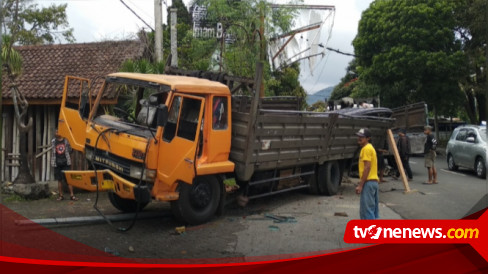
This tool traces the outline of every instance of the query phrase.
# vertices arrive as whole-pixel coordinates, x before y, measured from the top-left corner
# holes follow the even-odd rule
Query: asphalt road
[[[310,195],[305,191],[298,191],[252,201],[245,209],[230,205],[224,216],[217,217],[208,223],[200,226],[186,227],[186,232],[180,236],[174,229],[182,224],[171,217],[167,217],[139,220],[131,231],[123,233],[106,224],[89,224],[49,227],[54,231],[102,251],[107,250],[123,257],[153,260],[157,258],[174,259],[192,259],[219,258],[231,262],[260,260],[257,256],[284,254],[296,254],[291,256],[310,255],[333,250],[356,247],[343,242],[344,229],[349,220],[359,218],[359,198],[354,191],[357,180],[353,178],[342,185],[338,194],[330,197]],[[388,182],[380,185],[380,219],[458,219],[464,217],[475,205],[488,206],[486,195],[488,191],[487,181],[477,178],[472,171],[448,172],[445,158],[441,156],[437,160],[439,185],[423,185],[427,178],[426,170],[423,166],[423,158],[419,157],[410,158],[415,179],[409,183],[413,191],[409,194],[404,194],[404,186],[400,181],[387,177]],[[8,195],[2,194],[4,205],[30,219],[42,218],[86,216],[96,216],[97,212],[93,208],[95,193],[82,192],[77,194],[79,201],[57,201],[53,198],[36,201],[16,201],[8,200]],[[119,213],[110,204],[105,195],[100,195],[99,208],[106,214],[115,214]],[[168,204],[155,202],[150,204],[145,211],[162,212],[171,213]],[[292,217],[292,222],[276,223],[267,215]],[[115,223],[115,227],[126,227],[130,222]],[[479,203],[484,196],[485,200]]]
[[[439,184],[433,185],[422,184],[428,181],[427,170],[424,166],[424,159],[421,157],[414,157],[410,158],[410,162],[413,173],[413,180],[409,182],[410,188],[414,190],[409,194],[403,194],[404,187],[400,180],[396,181],[391,178],[387,178],[388,182],[380,185],[380,201],[384,203],[405,219],[459,219],[472,212],[488,206],[488,201],[487,197],[488,189],[488,184],[486,179],[481,179],[476,176],[473,171],[461,170],[454,172],[448,170],[445,156],[438,156],[436,162]]]

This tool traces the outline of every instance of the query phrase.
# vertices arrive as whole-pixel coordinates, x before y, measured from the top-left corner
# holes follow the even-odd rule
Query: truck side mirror
[[[166,124],[168,119],[169,113],[167,105],[161,104],[158,106],[157,113],[157,126],[160,127],[158,126],[164,127]]]

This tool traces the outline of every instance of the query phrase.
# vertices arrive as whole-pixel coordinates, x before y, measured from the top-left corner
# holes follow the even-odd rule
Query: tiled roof
[[[14,48],[21,54],[23,61],[23,67],[22,74],[18,77],[17,82],[20,90],[27,99],[61,99],[66,75],[92,79],[92,91],[96,91],[100,88],[103,81],[99,78],[98,81],[93,82],[97,77],[104,77],[110,73],[117,72],[124,60],[131,59],[137,59],[141,57],[144,49],[143,44],[139,41],[110,41],[108,42],[77,44],[48,45],[32,46],[22,46]],[[2,94],[3,98],[11,98],[11,93],[8,88],[9,82],[3,74],[3,83]],[[71,93],[68,97],[79,96],[79,94]]]

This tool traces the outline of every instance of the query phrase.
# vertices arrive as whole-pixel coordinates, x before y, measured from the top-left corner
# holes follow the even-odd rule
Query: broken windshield
[[[156,118],[158,106],[162,104],[166,104],[166,100],[168,96],[169,87],[164,85],[139,80],[111,77],[107,77],[104,90],[104,94],[114,94],[116,99],[115,104],[100,105],[96,112],[95,119],[102,116],[106,119],[116,122],[153,128],[156,129]]]

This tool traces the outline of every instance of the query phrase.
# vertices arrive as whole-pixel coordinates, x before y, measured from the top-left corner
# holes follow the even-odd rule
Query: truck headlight
[[[92,160],[93,156],[93,150],[91,149],[85,149],[85,158],[90,161]]]
[[[140,179],[141,177],[142,168],[135,166],[130,165],[130,177],[137,179]],[[142,180],[154,180],[156,176],[156,170],[150,169],[144,169],[144,174],[142,174]]]

